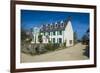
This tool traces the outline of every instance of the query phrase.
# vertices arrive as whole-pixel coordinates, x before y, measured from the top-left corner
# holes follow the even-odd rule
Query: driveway
[[[79,43],[74,46],[60,50],[52,52],[51,52],[44,54],[33,56],[27,54],[21,53],[21,61],[22,63],[27,62],[41,62],[54,61],[62,61],[75,60],[85,60],[89,58],[83,55],[84,50],[82,49],[85,49],[86,45],[81,45],[83,44]]]

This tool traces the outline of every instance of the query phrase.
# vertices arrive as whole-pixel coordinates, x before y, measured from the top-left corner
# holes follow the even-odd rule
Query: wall
[[[66,32],[65,33],[66,42],[66,46],[73,46],[73,37],[74,39],[73,34],[73,30],[71,21],[68,21],[67,25],[65,29]],[[72,43],[69,42],[72,41]]]
[[[10,0],[0,0],[0,10],[1,8],[0,13],[0,73],[10,73],[9,68],[10,70]],[[98,38],[97,43],[97,51],[98,49],[97,53],[98,57],[97,55],[97,62],[98,60],[97,64],[97,68],[90,68],[78,69],[60,70],[47,71],[35,72],[33,73],[57,73],[55,72],[60,73],[99,73],[100,71],[100,48],[99,44],[100,42],[100,38]],[[97,10],[98,8],[97,13],[97,25],[98,23],[97,28],[97,32],[98,30],[97,35],[98,33],[97,37],[100,37],[100,32],[99,34],[100,28],[100,19],[99,21],[100,17],[100,0],[33,0],[35,1],[39,1],[52,2],[61,3],[59,2],[63,3],[67,3],[78,4],[85,4],[92,5],[90,4],[97,5]],[[34,72],[29,72],[32,73]]]

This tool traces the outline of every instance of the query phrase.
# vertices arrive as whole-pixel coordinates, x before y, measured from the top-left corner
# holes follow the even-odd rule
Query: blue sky
[[[71,19],[72,25],[74,32],[77,32],[78,38],[80,38],[84,35],[86,31],[89,27],[89,20],[90,18],[89,13],[83,13],[69,12],[60,12],[56,11],[58,12],[54,11],[43,11],[29,10],[21,10],[21,27],[25,29],[29,29],[33,27],[38,27],[44,24],[48,24],[49,22],[49,24],[53,22],[64,20],[67,20],[69,16],[73,17]]]

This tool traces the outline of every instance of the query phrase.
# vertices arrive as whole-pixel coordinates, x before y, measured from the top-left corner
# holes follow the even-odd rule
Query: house
[[[42,36],[43,42],[41,43],[50,43],[48,42],[55,43],[62,43],[60,44],[65,43],[66,43],[67,48],[69,46],[73,46],[74,44],[74,32],[72,26],[71,20],[70,16],[67,20],[63,21],[63,20],[59,22],[51,23],[52,24],[42,25],[42,26],[38,28],[39,27],[34,27],[32,33],[33,37],[34,37],[32,41],[32,43],[39,43],[38,39],[38,35],[41,34]]]

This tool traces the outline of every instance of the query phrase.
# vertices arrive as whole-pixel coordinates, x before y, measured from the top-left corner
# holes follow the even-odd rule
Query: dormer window
[[[52,25],[50,27],[52,30]]]
[[[64,23],[61,23],[61,27],[64,27]]]
[[[55,28],[59,27],[58,26],[56,22],[55,24]]]
[[[50,24],[48,24],[48,29],[50,29]]]
[[[60,28],[60,24],[58,24],[58,28]]]
[[[46,25],[46,27],[44,29],[48,30],[48,25]]]

